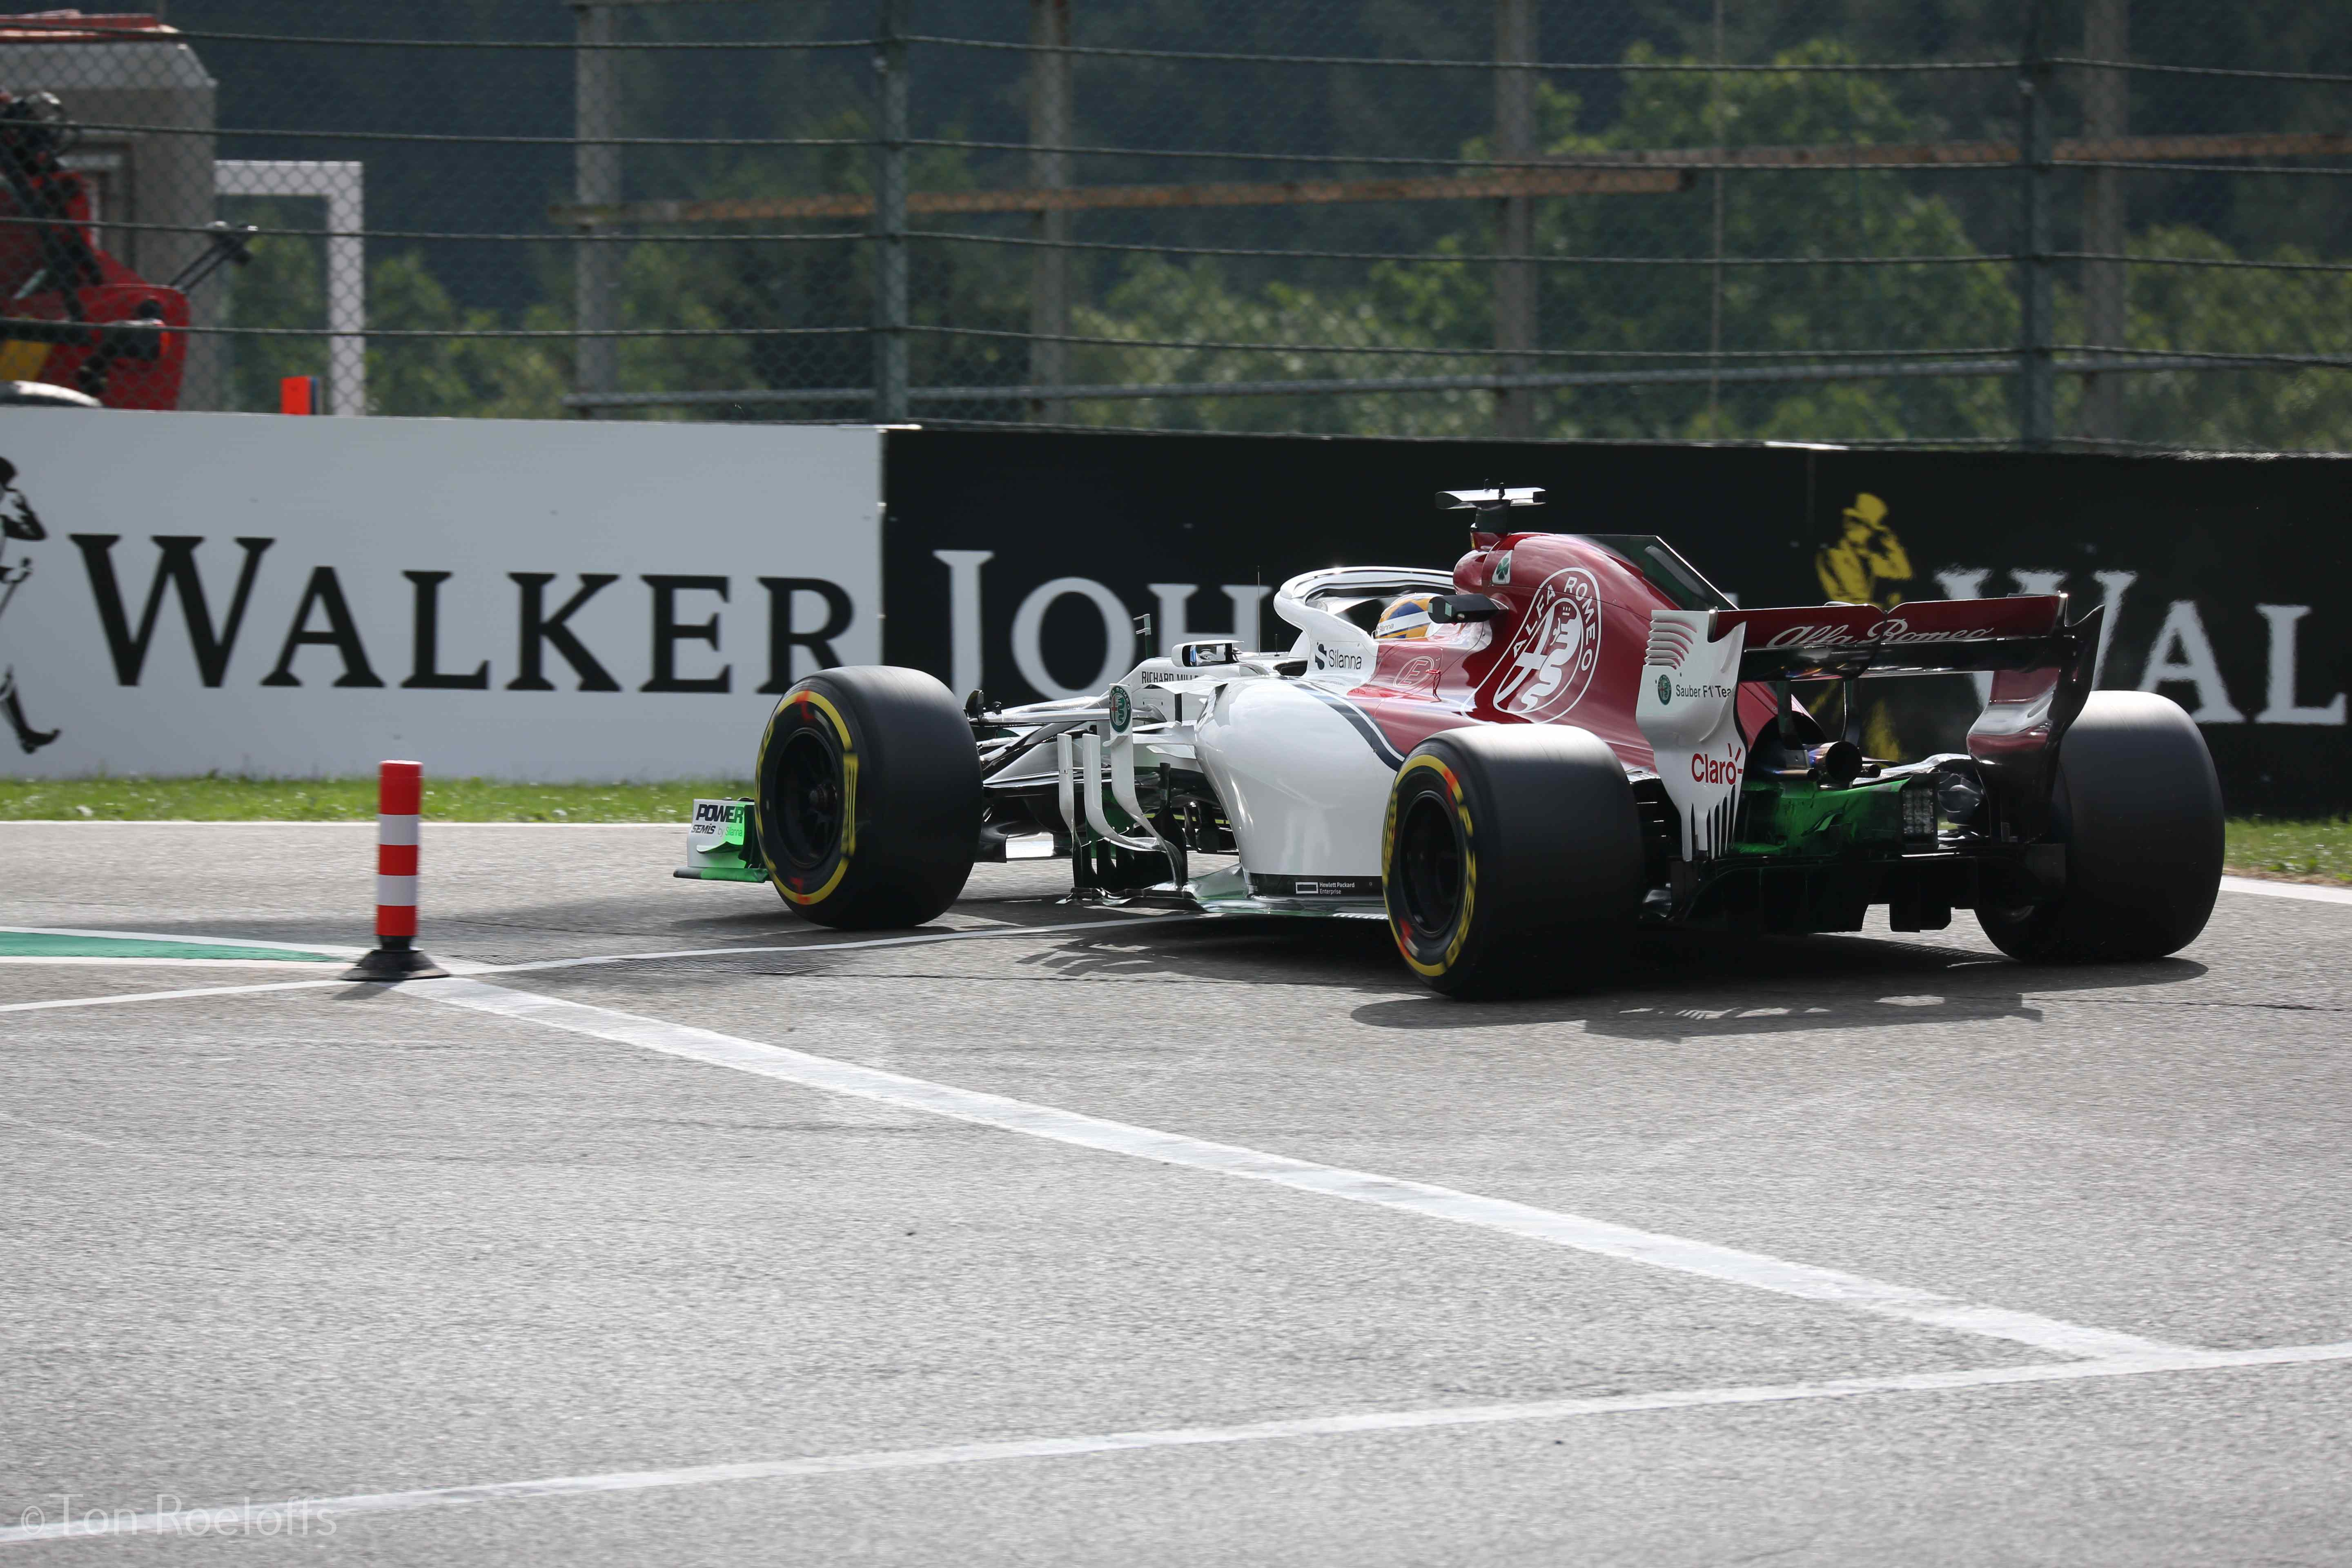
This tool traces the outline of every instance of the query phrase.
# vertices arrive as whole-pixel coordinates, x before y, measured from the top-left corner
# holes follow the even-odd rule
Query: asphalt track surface
[[[424,945],[467,975],[394,990],[247,963],[0,962],[0,1549],[37,1561],[431,1563],[2319,1563],[2352,1558],[2352,1211],[2346,1177],[2352,1131],[2352,903],[2226,893],[2205,937],[2171,962],[2106,969],[2026,969],[1973,931],[1657,947],[1590,993],[1474,1008],[1423,994],[1374,925],[1172,919],[1061,905],[1059,864],[986,868],[939,928],[882,945],[795,923],[765,889],[671,881],[681,828],[427,826]],[[0,826],[0,924],[294,943],[366,943],[371,834],[365,826]]]

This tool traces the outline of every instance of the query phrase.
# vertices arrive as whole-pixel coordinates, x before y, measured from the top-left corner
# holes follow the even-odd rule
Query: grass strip
[[[375,816],[377,783],[373,777],[338,779],[268,779],[203,775],[187,778],[0,779],[0,821],[37,819],[251,821],[371,821]],[[748,795],[749,784],[733,780],[697,780],[656,784],[521,784],[479,779],[434,779],[427,775],[422,814],[428,819],[473,822],[686,823],[694,799]]]
[[[2310,821],[2284,821],[2256,817],[2232,820],[2227,826],[2225,866],[2233,874],[2336,886],[2352,885],[2352,818]]]

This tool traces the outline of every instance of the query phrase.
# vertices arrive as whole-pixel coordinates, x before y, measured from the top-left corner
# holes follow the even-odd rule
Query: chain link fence
[[[170,0],[165,30],[57,14],[0,19],[0,88],[62,100],[103,246],[157,279],[191,265],[217,221],[251,228],[250,260],[195,285],[185,406],[276,408],[279,377],[319,375],[334,413],[1009,423],[1190,430],[2243,450],[2352,450],[2352,12],[2280,0],[1924,0],[1913,5],[1692,0],[423,0],[394,9],[260,0]]]

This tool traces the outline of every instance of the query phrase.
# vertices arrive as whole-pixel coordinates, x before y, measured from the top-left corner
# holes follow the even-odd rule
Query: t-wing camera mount
[[[1437,492],[1436,501],[1439,510],[1472,510],[1476,514],[1471,525],[1474,548],[1487,548],[1507,531],[1498,526],[1501,514],[1511,508],[1543,506],[1546,492],[1538,487],[1507,489],[1496,484],[1480,489]]]

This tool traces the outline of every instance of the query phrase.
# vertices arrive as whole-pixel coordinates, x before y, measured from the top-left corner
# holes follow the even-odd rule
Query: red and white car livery
[[[2221,802],[2196,726],[2162,698],[2088,689],[2100,612],[2070,622],[2063,595],[1874,605],[1737,606],[1656,537],[1508,531],[1507,512],[1539,501],[1539,492],[1499,489],[1441,494],[1440,504],[1474,512],[1472,546],[1451,571],[1345,566],[1293,577],[1272,601],[1297,637],[1279,651],[1197,640],[1143,662],[1097,697],[1008,708],[956,699],[919,671],[826,670],[786,693],[761,744],[757,792],[734,846],[705,844],[684,874],[771,879],[809,919],[858,926],[928,921],[955,898],[974,860],[1067,857],[1078,899],[1167,901],[1228,914],[1356,916],[1387,921],[1408,963],[1441,991],[1478,995],[1593,969],[1614,942],[1645,926],[1780,931],[1856,931],[1874,904],[1900,929],[1937,928],[1968,907],[2001,948],[2025,959],[2148,958],[2176,951],[2201,930],[2219,882]],[[1853,730],[1857,680],[1951,673],[1990,674],[1990,694],[1961,750],[1909,762],[1863,756]],[[1384,641],[1372,632],[1389,604],[1428,595],[1428,635]],[[1841,720],[1835,734],[1798,695]]]

